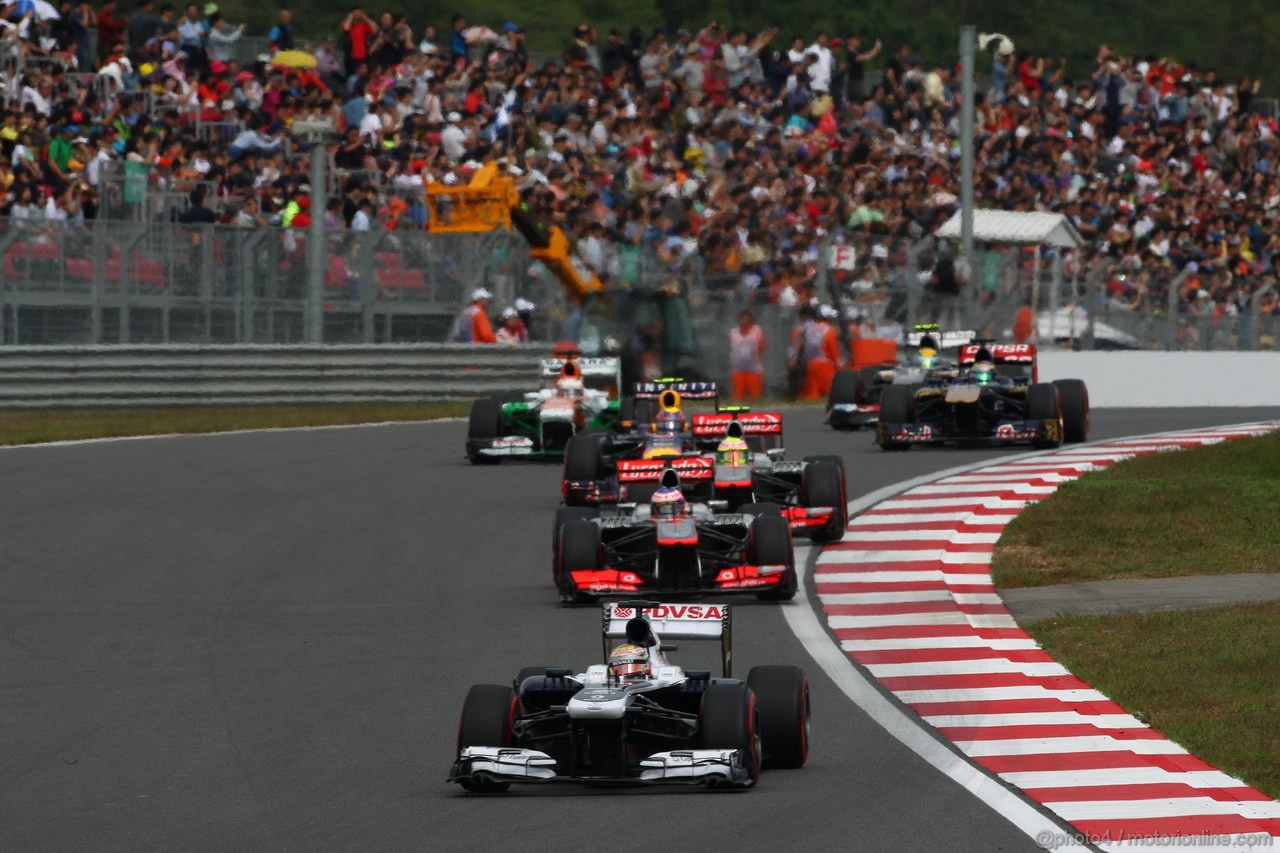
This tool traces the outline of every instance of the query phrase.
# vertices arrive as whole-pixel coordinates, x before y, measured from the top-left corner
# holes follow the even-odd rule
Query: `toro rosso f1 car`
[[[1001,443],[1029,442],[1036,447],[1056,447],[1066,442],[1079,442],[1087,440],[1090,414],[1087,389],[1081,380],[1068,379],[1039,383],[1035,345],[1027,344],[998,346],[978,340],[960,349],[959,370],[955,376],[928,375],[923,383],[885,387],[877,427],[877,442],[884,450],[903,450],[915,444],[983,442]]]
[[[507,457],[561,457],[571,439],[580,432],[592,429],[612,429],[618,424],[620,360],[612,357],[583,358],[575,351],[562,350],[540,362],[541,388],[518,399],[506,401],[489,398],[475,400],[470,409],[466,447],[467,457],[475,464],[495,464]]]
[[[790,600],[798,590],[793,544],[789,526],[776,504],[747,504],[730,513],[723,503],[686,502],[680,492],[680,478],[675,468],[663,471],[660,487],[678,498],[671,505],[654,503],[620,504],[608,511],[587,507],[562,507],[557,510],[553,531],[553,577],[564,603],[586,602],[597,596],[657,592],[695,595],[708,593],[751,592],[763,599]]]
[[[946,358],[943,351],[969,343],[975,335],[972,331],[942,332],[937,324],[917,324],[907,337],[902,353],[893,341],[878,339],[859,339],[853,342],[853,369],[839,371],[833,379],[827,406],[827,423],[837,430],[857,430],[864,426],[874,427],[878,421],[884,389],[891,385],[923,384],[928,374],[939,374],[956,370],[955,358]]]
[[[810,694],[806,675],[798,666],[753,666],[745,681],[731,678],[731,613],[729,605],[665,604],[652,601],[624,601],[603,606],[604,662],[575,675],[570,668],[538,666],[522,668],[512,686],[488,684],[473,685],[465,698],[458,730],[457,757],[447,779],[474,793],[502,792],[513,783],[563,782],[751,788],[759,781],[761,768],[801,768],[807,761],[810,730]],[[670,640],[720,639],[723,676],[713,678],[709,671],[684,670],[669,661]],[[615,640],[625,645],[609,651]]]

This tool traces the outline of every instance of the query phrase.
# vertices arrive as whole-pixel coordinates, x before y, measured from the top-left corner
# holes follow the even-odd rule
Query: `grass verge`
[[[1280,601],[1195,611],[1163,612],[1100,617],[1070,616],[1024,626],[1058,662],[1198,757],[1274,797],[1280,796]]]
[[[70,440],[157,434],[217,432],[249,429],[335,425],[397,421],[413,421],[466,416],[470,403],[463,401],[383,404],[348,404],[242,407],[194,407],[112,410],[23,411],[6,413],[0,420],[0,446]]]
[[[1280,498],[1280,433],[1261,437],[1229,441],[1201,449],[1139,457],[1063,485],[1050,499],[1026,508],[1005,530],[993,555],[992,572],[997,586],[1006,588],[1122,578],[1147,578],[1247,572],[1280,572],[1280,525],[1275,524]]]

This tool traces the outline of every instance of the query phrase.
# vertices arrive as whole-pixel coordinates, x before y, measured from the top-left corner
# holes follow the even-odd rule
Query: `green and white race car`
[[[562,351],[540,362],[541,389],[510,400],[487,398],[475,400],[470,409],[466,453],[472,464],[495,464],[508,457],[561,458],[570,439],[577,433],[589,430],[612,430],[619,422],[619,388],[621,384],[621,361],[615,357],[583,358],[577,351]]]

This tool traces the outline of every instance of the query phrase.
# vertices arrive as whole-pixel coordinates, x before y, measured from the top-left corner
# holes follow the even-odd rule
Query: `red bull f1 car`
[[[604,662],[577,673],[566,667],[533,666],[522,669],[512,685],[481,684],[471,687],[464,702],[457,736],[457,755],[447,779],[472,793],[497,793],[516,783],[574,782],[603,784],[668,785],[750,788],[759,782],[761,768],[800,768],[807,762],[810,732],[810,697],[807,676],[798,666],[753,666],[744,681],[731,677],[731,611],[729,605],[667,604],[651,601],[625,601],[603,605]],[[720,640],[723,675],[714,678],[709,671],[686,670],[669,662],[667,640]]]
[[[1088,436],[1090,413],[1087,388],[1081,380],[1065,379],[1049,383],[1039,383],[1035,345],[995,345],[988,341],[977,341],[960,348],[958,371],[953,375],[930,375],[918,384],[888,386],[883,390],[877,428],[877,442],[884,450],[903,450],[917,444],[1006,443],[1027,442],[1036,447],[1056,447],[1065,442],[1083,442]]]
[[[793,543],[789,526],[777,505],[766,503],[744,504],[731,513],[723,503],[713,504],[680,499],[678,506],[626,502],[606,509],[591,507],[562,507],[557,510],[553,530],[553,578],[564,603],[582,603],[600,596],[647,594],[652,592],[697,595],[712,593],[754,593],[762,599],[790,600],[798,590]],[[665,469],[659,486],[667,491],[680,489],[681,479],[675,468]]]

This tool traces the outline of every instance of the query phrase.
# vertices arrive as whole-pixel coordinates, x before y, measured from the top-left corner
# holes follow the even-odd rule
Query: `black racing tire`
[[[809,683],[804,671],[798,667],[786,665],[754,666],[748,673],[747,684],[756,695],[764,767],[793,769],[803,767],[807,761],[810,738],[811,709]]]
[[[859,390],[860,376],[858,372],[847,370],[840,370],[834,376],[829,393],[828,410],[839,404],[855,404],[859,402]]]
[[[816,543],[827,543],[842,539],[848,523],[844,471],[833,462],[824,460],[809,463],[803,470],[800,494],[801,504],[806,507],[829,506],[834,508],[829,524],[821,530],[815,530],[810,533],[810,540]]]
[[[479,684],[471,687],[464,702],[458,731],[457,746],[459,752],[466,746],[510,747],[513,741],[512,728],[518,707],[516,694],[512,687],[487,684]],[[510,782],[469,780],[460,783],[465,790],[477,793],[496,793],[508,790]]]
[[[517,693],[520,693],[520,688],[529,677],[545,677],[547,669],[556,667],[538,666],[527,666],[520,669],[514,681],[514,685]],[[559,669],[568,669],[566,666]]]
[[[562,601],[566,603],[581,603],[591,599],[587,596],[579,593],[572,581],[572,572],[597,570],[600,566],[601,539],[599,526],[588,520],[570,520],[561,527],[559,559],[555,574],[555,581],[561,592]]]
[[[879,424],[895,423],[915,423],[915,388],[909,385],[888,385],[883,389],[880,402]],[[887,451],[907,450],[911,445],[907,442],[885,440],[880,442],[881,448]]]
[[[646,399],[640,400],[633,396],[624,396],[619,403],[619,422],[648,423],[652,422],[654,413],[652,400]]]
[[[501,402],[492,398],[481,398],[473,401],[470,408],[468,422],[468,440],[491,440],[501,437],[503,433],[504,421]],[[478,453],[469,453],[468,459],[474,464],[499,464],[501,457],[484,456]]]
[[[781,506],[775,503],[769,502],[754,502],[742,504],[738,507],[737,512],[743,514],[757,517],[766,515],[781,516],[782,512]]]
[[[757,597],[762,600],[784,601],[793,599],[798,592],[798,580],[795,567],[794,545],[787,520],[780,515],[765,514],[754,517],[751,525],[749,539],[749,557],[754,565],[782,564],[786,566],[783,582],[775,587],[757,593]]]
[[[566,444],[564,459],[563,478],[567,481],[599,480],[603,478],[603,443],[600,435],[591,431],[573,435]]]
[[[558,506],[556,512],[553,530],[552,555],[553,574],[558,584],[559,578],[560,554],[560,543],[563,527],[570,521],[589,520],[599,517],[599,508],[593,507]]]
[[[1061,416],[1061,409],[1058,390],[1052,383],[1038,383],[1030,386],[1027,391],[1027,406],[1026,415],[1029,420],[1059,420]],[[1033,446],[1040,448],[1054,448],[1061,445],[1061,434],[1057,440],[1036,440],[1032,442]]]
[[[803,457],[802,461],[806,463],[825,462],[829,462],[835,464],[843,473],[845,470],[845,462],[843,456],[836,454],[820,454]]]
[[[1083,380],[1076,379],[1059,379],[1052,383],[1058,388],[1063,424],[1064,441],[1068,443],[1078,443],[1087,441],[1090,429],[1091,412],[1087,387]]]
[[[708,686],[703,696],[699,717],[699,738],[704,749],[737,749],[741,753],[751,784],[758,784],[762,757],[755,695],[746,684],[738,683],[714,683]]]
[[[884,387],[884,383],[878,383],[880,373],[887,368],[894,365],[877,365],[862,368],[858,372],[859,382],[857,402],[864,405],[876,402],[879,397],[880,390]]]

